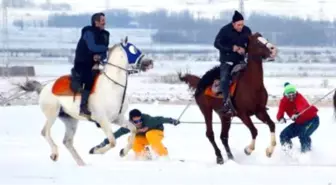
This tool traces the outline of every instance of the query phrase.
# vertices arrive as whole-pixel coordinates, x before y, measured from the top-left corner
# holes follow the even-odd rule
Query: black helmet
[[[130,111],[129,114],[129,120],[132,120],[132,118],[137,117],[141,117],[142,113],[137,109],[134,109]]]

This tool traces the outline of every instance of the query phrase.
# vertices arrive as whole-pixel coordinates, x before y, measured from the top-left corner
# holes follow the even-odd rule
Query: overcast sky
[[[304,18],[308,16],[314,19],[320,18],[321,16],[327,19],[331,19],[336,18],[336,13],[335,9],[336,5],[336,0],[322,0],[325,2],[321,7],[320,0],[245,0],[245,8],[247,12],[252,11],[262,11],[277,14],[300,16]],[[172,10],[177,10],[183,8],[187,8],[202,11],[205,16],[210,17],[216,12],[227,9],[238,8],[238,0],[212,0],[217,4],[204,4],[197,6],[186,5],[186,2],[206,2],[209,0],[119,0],[121,1],[113,0],[109,0],[109,8],[127,8],[129,7],[135,9],[136,6],[142,6],[137,8],[148,12],[149,11],[157,7],[163,7]],[[56,3],[65,2],[71,4],[75,11],[96,11],[103,10],[106,4],[106,0],[50,0]],[[45,2],[45,0],[35,0],[36,3]],[[323,8],[323,14],[319,13],[321,8]]]

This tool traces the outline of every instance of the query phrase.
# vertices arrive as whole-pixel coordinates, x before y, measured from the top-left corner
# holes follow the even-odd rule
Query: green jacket
[[[148,131],[155,129],[158,130],[164,130],[164,128],[163,124],[166,123],[171,123],[173,119],[160,116],[156,116],[154,117],[147,114],[142,114],[142,127],[140,128],[148,127]],[[130,132],[130,130],[122,127],[115,132],[114,131],[114,135],[116,139]],[[137,135],[143,135],[146,133],[137,133]]]

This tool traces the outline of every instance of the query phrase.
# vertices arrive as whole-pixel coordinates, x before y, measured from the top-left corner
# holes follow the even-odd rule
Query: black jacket
[[[237,32],[233,27],[232,23],[230,23],[221,28],[215,39],[214,46],[214,47],[218,49],[220,53],[220,60],[221,64],[223,62],[230,61],[235,63],[243,61],[245,58],[245,56],[233,51],[233,45],[237,45],[237,46],[245,48],[245,50],[247,53],[248,36],[252,34],[250,28],[246,26],[244,26],[242,32]]]
[[[91,26],[85,26],[81,31],[81,36],[79,40],[76,48],[75,57],[75,66],[79,65],[87,67],[91,67],[94,65],[93,58],[93,54],[97,54],[101,55],[102,59],[102,60],[106,58],[109,42],[109,32],[105,30],[101,30],[98,28]]]

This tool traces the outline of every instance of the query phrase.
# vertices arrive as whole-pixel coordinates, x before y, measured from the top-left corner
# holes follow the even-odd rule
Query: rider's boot
[[[80,115],[86,117],[91,117],[91,113],[88,109],[88,101],[90,93],[91,92],[87,90],[83,90],[81,94],[80,112]]]
[[[220,112],[226,114],[232,114],[231,105],[229,101],[230,100],[229,93],[229,89],[230,77],[229,75],[230,71],[230,67],[228,64],[224,63],[225,64],[221,64],[220,83],[220,87],[223,97],[223,105],[219,111]]]

